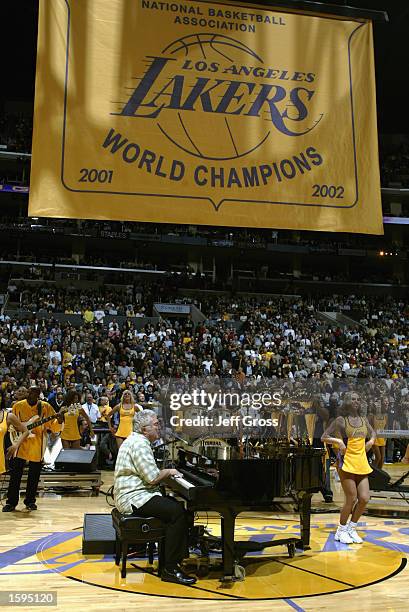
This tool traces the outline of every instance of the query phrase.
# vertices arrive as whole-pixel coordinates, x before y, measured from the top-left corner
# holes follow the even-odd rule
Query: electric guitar
[[[42,425],[52,420],[57,418],[59,414],[63,414],[68,412],[69,408],[63,408],[56,414],[47,417],[41,418],[37,415],[35,415],[28,420],[27,422],[23,422],[23,425],[25,425],[29,431]],[[16,443],[23,434],[19,432],[10,424],[9,429],[10,439],[12,444]],[[33,437],[34,434],[30,434],[27,438]]]

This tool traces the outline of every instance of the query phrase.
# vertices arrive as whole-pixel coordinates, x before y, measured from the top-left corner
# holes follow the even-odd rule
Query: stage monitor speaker
[[[55,470],[67,472],[88,473],[96,471],[97,463],[96,450],[68,449],[66,450],[61,450],[55,461]]]
[[[111,514],[85,514],[83,528],[82,551],[83,555],[110,554],[115,554],[115,543],[116,537],[115,530],[113,526]]]
[[[382,491],[386,487],[390,486],[390,482],[391,478],[389,474],[385,471],[377,468],[375,466],[371,466],[374,471],[368,475],[370,489],[376,491]]]

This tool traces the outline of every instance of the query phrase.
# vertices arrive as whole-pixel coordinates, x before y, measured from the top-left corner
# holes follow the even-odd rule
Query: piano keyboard
[[[191,483],[187,480],[185,478],[176,476],[172,476],[171,478],[172,480],[177,482],[177,484],[178,484],[185,489],[188,490],[195,487],[195,485]]]
[[[376,432],[378,438],[409,438],[409,430],[380,430]]]

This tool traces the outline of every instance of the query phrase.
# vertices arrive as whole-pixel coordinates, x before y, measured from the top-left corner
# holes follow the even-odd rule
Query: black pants
[[[182,503],[173,498],[156,495],[141,507],[136,509],[133,505],[133,514],[138,516],[159,518],[166,525],[165,546],[165,554],[164,567],[169,570],[172,569],[185,558],[189,556],[188,543],[188,529],[187,514]]]
[[[23,471],[26,461],[23,459],[16,457],[10,461],[10,478],[8,490],[7,503],[8,504],[14,507],[18,505],[20,487]],[[29,464],[26,493],[24,501],[26,505],[32,504],[36,502],[37,489],[42,466],[42,462],[36,462],[30,461]]]
[[[110,453],[112,456],[112,463],[115,464],[118,452],[118,448],[116,440],[111,432],[103,434],[99,439],[99,434],[97,434],[98,439],[97,440],[96,451],[97,449],[97,464],[100,469],[104,468],[108,460]]]
[[[325,461],[325,485],[319,490],[324,498],[333,496],[333,493],[331,489],[330,470],[330,464],[331,466],[330,460],[326,458]],[[320,438],[313,438],[313,448],[325,448],[325,446],[322,442]]]

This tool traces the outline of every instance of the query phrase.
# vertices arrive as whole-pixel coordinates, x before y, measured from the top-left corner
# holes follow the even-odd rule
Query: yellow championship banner
[[[131,220],[173,223],[282,228],[383,234],[378,155],[372,23],[366,20],[304,13],[249,4],[198,1],[162,2],[147,0],[40,0],[34,127],[29,210],[30,216]]]

